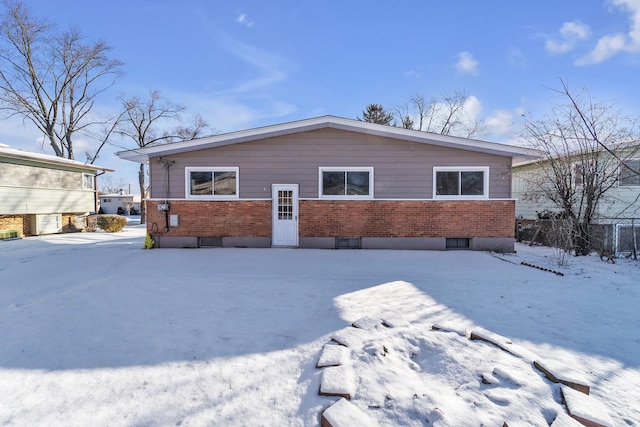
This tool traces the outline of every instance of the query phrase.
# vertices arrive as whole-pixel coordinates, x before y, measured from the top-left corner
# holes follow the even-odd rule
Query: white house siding
[[[95,210],[95,190],[83,188],[83,175],[88,174],[94,176],[96,172],[92,170],[84,170],[77,166],[53,165],[22,159],[5,158],[0,155],[0,214],[10,215],[15,214],[41,214],[75,212],[81,213]]]
[[[614,186],[606,192],[597,207],[595,222],[606,223],[618,223],[614,219],[627,218],[640,218],[640,186]],[[516,206],[516,215],[526,219],[536,219],[536,213],[545,210],[557,211],[560,209],[547,199],[541,199],[537,201],[527,200],[526,194],[529,189],[535,190],[535,180],[532,179],[539,170],[539,166],[535,164],[513,167],[512,194],[517,199]],[[626,152],[621,154],[623,158],[631,154]],[[609,156],[605,152],[604,156]]]
[[[605,198],[598,206],[598,217],[605,219],[626,218],[640,218],[640,187],[634,186],[626,186],[622,187],[617,187],[613,188],[606,193]]]
[[[140,195],[124,194],[125,195],[117,194],[104,194],[100,196],[100,207],[105,214],[118,214],[118,208],[121,208],[126,214],[128,208],[132,208],[139,213],[140,209]]]
[[[39,214],[54,213],[77,212],[89,212],[94,210],[94,193],[91,191],[63,189],[8,187],[0,187],[0,214]]]
[[[535,200],[529,200],[527,193],[533,177],[536,173],[532,166],[526,166],[513,169],[512,186],[512,197],[516,199],[516,217],[522,218],[528,220],[532,220],[537,218],[537,213],[546,210],[558,210],[553,203],[545,199]]]

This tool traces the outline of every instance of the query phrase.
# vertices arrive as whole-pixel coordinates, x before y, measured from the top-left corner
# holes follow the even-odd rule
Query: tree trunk
[[[60,146],[62,144],[59,144],[52,125],[48,125],[46,129],[46,133],[48,140],[49,138],[50,145],[53,149],[56,156],[59,157],[64,157],[64,153]]]
[[[145,193],[145,173],[144,164],[140,164],[138,175],[139,181],[139,186],[141,199],[140,210],[140,223],[145,225],[146,221],[146,214]]]
[[[575,256],[585,256],[590,254],[591,250],[590,240],[589,225],[583,222],[577,222],[575,229]]]

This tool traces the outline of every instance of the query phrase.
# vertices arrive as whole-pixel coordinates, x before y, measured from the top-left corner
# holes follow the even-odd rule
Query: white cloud
[[[236,22],[241,24],[248,28],[251,28],[254,24],[254,22],[249,20],[246,14],[242,13],[238,13],[238,17],[236,18]]]
[[[266,120],[277,119],[281,117],[295,113],[297,109],[295,105],[268,95],[246,97],[235,94],[201,93],[181,93],[177,92],[170,95],[175,98],[184,100],[185,104],[189,105],[189,111],[197,112],[203,117],[217,130],[224,133],[253,127]]]
[[[621,51],[625,49],[626,41],[624,34],[617,34],[615,35],[607,35],[600,38],[597,43],[595,48],[588,54],[575,61],[575,65],[588,65],[600,63],[605,61]]]
[[[627,34],[620,33],[607,34],[601,37],[592,51],[575,62],[576,65],[588,65],[601,63],[621,52],[634,53],[640,52],[640,0],[611,0],[610,3],[615,7],[629,14],[630,23],[630,27]]]
[[[464,51],[457,54],[458,61],[455,65],[455,67],[461,74],[467,74],[476,75],[479,62],[473,58],[473,56],[470,52]]]
[[[511,131],[515,116],[515,112],[508,110],[497,110],[490,116],[485,120],[485,124],[489,130],[491,134],[503,136],[508,135]]]
[[[274,85],[287,79],[289,74],[286,71],[294,67],[288,60],[268,51],[244,43],[227,36],[223,36],[223,46],[227,51],[253,67],[257,72],[257,77],[237,84],[237,85],[225,91],[225,93],[254,93],[258,90],[267,89]]]
[[[548,39],[546,42],[545,47],[547,51],[553,54],[559,54],[568,52],[574,49],[578,43],[587,39],[590,34],[590,30],[587,25],[579,21],[572,21],[568,22],[565,22],[559,30],[559,39]]]
[[[528,64],[527,58],[525,56],[519,49],[515,48],[511,48],[507,53],[507,58],[510,65],[517,67],[526,67]]]
[[[219,36],[221,46],[229,53],[241,61],[238,75],[249,75],[247,79],[239,79],[221,84],[213,84],[202,91],[186,92],[179,91],[166,93],[169,99],[180,99],[182,103],[189,106],[189,110],[197,112],[219,131],[226,132],[253,127],[267,120],[279,118],[294,113],[298,107],[281,97],[281,84],[289,78],[289,74],[298,67],[295,63],[277,53],[244,43],[222,32]]]
[[[519,106],[512,109],[502,109],[496,110],[489,116],[485,119],[484,123],[487,129],[488,133],[492,135],[498,139],[502,140],[506,143],[513,143],[518,140],[519,127],[518,124],[521,120],[525,112],[525,107],[526,99],[522,98]]]
[[[466,100],[464,106],[465,117],[463,119],[467,121],[474,121],[478,119],[482,111],[482,105],[479,99],[471,94]]]

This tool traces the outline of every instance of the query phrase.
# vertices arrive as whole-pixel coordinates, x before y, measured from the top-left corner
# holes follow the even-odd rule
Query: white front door
[[[272,184],[272,246],[279,246],[298,247],[298,184]]]

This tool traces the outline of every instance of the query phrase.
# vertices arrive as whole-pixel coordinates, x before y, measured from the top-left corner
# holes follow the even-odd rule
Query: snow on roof
[[[607,152],[619,152],[628,149],[633,149],[635,154],[640,147],[640,140],[633,140],[631,141],[625,141],[600,145],[601,150],[601,154],[605,154]],[[538,158],[532,159],[520,159],[516,162],[514,162],[513,167],[521,167],[539,163],[542,161],[546,161],[550,154],[545,154],[543,150],[538,150],[539,155]],[[574,155],[579,156],[583,153],[589,152],[592,150],[581,149],[580,148],[573,150],[568,150],[567,152],[563,152],[556,156],[550,156],[556,159],[569,158]]]
[[[91,164],[87,164],[77,161],[60,157],[49,155],[42,153],[37,153],[11,148],[5,144],[0,144],[0,156],[12,158],[16,158],[34,161],[50,164],[54,164],[63,165],[98,171],[105,171],[112,172],[115,170]]]
[[[538,157],[538,153],[534,150],[526,148],[484,141],[431,133],[427,132],[371,123],[357,120],[333,116],[318,117],[234,132],[193,140],[160,145],[151,147],[122,151],[116,153],[120,158],[140,163],[148,162],[150,157],[156,157],[252,141],[260,139],[280,136],[327,128],[336,129],[439,146],[507,156],[523,160]]]
[[[110,194],[101,194],[100,193],[99,198],[103,199],[104,198],[132,198],[134,202],[140,202],[141,198],[139,194],[135,194],[127,193],[123,194],[117,193],[112,193]]]
[[[99,197],[113,197],[111,198],[120,197],[129,197],[133,196],[133,197],[137,196],[135,194],[127,193],[121,194],[123,193],[103,193],[105,194],[100,194]]]

